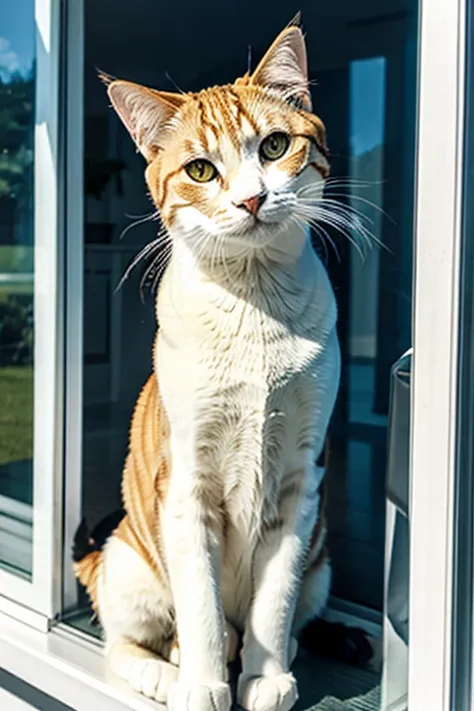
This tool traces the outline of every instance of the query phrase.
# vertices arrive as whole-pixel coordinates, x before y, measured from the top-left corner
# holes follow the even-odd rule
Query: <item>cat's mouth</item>
[[[242,226],[241,233],[244,234],[251,234],[257,231],[263,230],[268,233],[273,230],[278,230],[282,225],[286,223],[287,214],[280,211],[276,211],[272,214],[261,214],[251,215],[249,214]]]
[[[241,244],[243,243],[250,247],[262,248],[272,243],[277,236],[284,228],[287,222],[286,220],[272,221],[262,219],[258,217],[255,217],[245,225],[237,232],[229,236],[231,240]]]
[[[246,232],[250,233],[251,232],[256,229],[256,226],[265,224],[261,218],[256,215],[249,215],[249,219],[247,221],[248,223],[246,227]]]

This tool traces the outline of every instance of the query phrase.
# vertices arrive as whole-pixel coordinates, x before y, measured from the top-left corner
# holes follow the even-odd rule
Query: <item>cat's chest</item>
[[[328,289],[304,294],[305,300],[298,309],[298,318],[293,320],[282,302],[278,310],[271,310],[266,302],[256,303],[225,295],[224,299],[213,298],[217,291],[211,291],[209,296],[198,291],[189,299],[171,281],[161,294],[158,315],[160,327],[156,352],[156,367],[163,401],[169,418],[177,456],[181,456],[190,444],[194,459],[189,466],[207,477],[211,471],[219,481],[230,518],[238,529],[248,531],[275,516],[278,493],[286,477],[306,470],[319,454],[337,389],[339,373],[339,353],[335,331],[336,313],[332,292]]]
[[[281,411],[286,415],[286,429],[295,429],[301,421],[311,417],[317,408],[321,409],[320,397],[327,388],[327,365],[328,339],[334,332],[336,320],[335,300],[329,281],[321,265],[316,280],[308,279],[285,289],[274,289],[271,294],[253,292],[244,297],[216,285],[199,282],[189,285],[170,274],[161,286],[158,307],[159,335],[156,356],[156,367],[165,404],[172,422],[198,426],[212,424],[207,430],[219,432],[218,422],[232,421],[230,431],[239,425],[248,438],[258,431],[260,441],[266,432],[264,424],[276,417],[275,428]]]
[[[217,388],[247,384],[250,388],[257,387],[267,390],[284,387],[299,374],[308,373],[315,368],[318,357],[322,350],[323,345],[311,332],[310,323],[307,329],[300,323],[297,328],[287,320],[278,320],[262,311],[245,305],[238,308],[232,316],[208,312],[208,330],[194,345],[198,369],[207,374],[206,383]]]
[[[212,455],[211,465],[220,469],[252,472],[265,470],[266,464],[278,451],[292,452],[318,446],[317,432],[324,434],[326,415],[331,406],[336,380],[332,375],[331,361],[337,362],[336,352],[331,359],[331,351],[338,347],[336,341],[328,345],[328,338],[333,333],[335,320],[327,311],[321,313],[317,299],[302,310],[298,322],[292,322],[280,308],[278,317],[260,305],[229,298],[223,303],[216,303],[211,299],[201,304],[197,298],[184,304],[179,316],[162,308],[157,353],[157,366],[163,398],[172,424],[184,432],[193,431],[198,442],[206,442]]]
[[[324,350],[328,334],[332,326],[331,319],[326,318],[327,312],[322,314],[315,300],[295,319],[292,309],[283,304],[272,312],[266,301],[253,303],[227,294],[218,298],[212,292],[207,298],[199,294],[171,307],[169,299],[160,314],[160,329],[161,369],[181,368],[181,381],[184,386],[189,386],[190,380],[202,394],[247,385],[251,388],[259,388],[263,391],[281,387],[293,380],[297,375],[308,376],[316,370],[319,357]]]

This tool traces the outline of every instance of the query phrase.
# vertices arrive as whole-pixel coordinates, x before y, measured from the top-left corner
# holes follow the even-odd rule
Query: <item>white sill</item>
[[[0,611],[0,667],[76,711],[134,711],[166,711],[166,707],[133,692],[127,684],[110,673],[105,664],[102,644],[84,633],[73,631],[64,625],[59,625],[47,633],[35,629]],[[374,639],[381,636],[380,616],[354,605],[333,600],[333,604],[337,603],[336,609],[327,609],[325,616],[329,620],[362,627]],[[378,653],[374,663],[377,670],[382,660]]]
[[[126,683],[118,679],[107,670],[101,646],[89,640],[80,638],[62,629],[54,629],[46,634],[33,629],[22,623],[0,612],[0,667],[54,698],[78,711],[89,711],[97,709],[101,711],[161,711],[165,711],[165,707],[134,693]]]

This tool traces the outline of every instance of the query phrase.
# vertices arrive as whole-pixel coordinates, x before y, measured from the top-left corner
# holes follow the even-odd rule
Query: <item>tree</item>
[[[0,77],[0,198],[8,198],[15,201],[17,209],[30,208],[32,204],[33,185],[35,84],[34,80],[35,70],[34,64],[31,71],[28,75],[15,74],[6,79]]]

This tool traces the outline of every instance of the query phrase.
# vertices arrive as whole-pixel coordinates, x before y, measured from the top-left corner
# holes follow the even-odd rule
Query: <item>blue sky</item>
[[[19,71],[23,73],[30,69],[34,57],[35,45],[34,0],[0,0],[0,72],[3,76],[7,76],[12,72]]]

